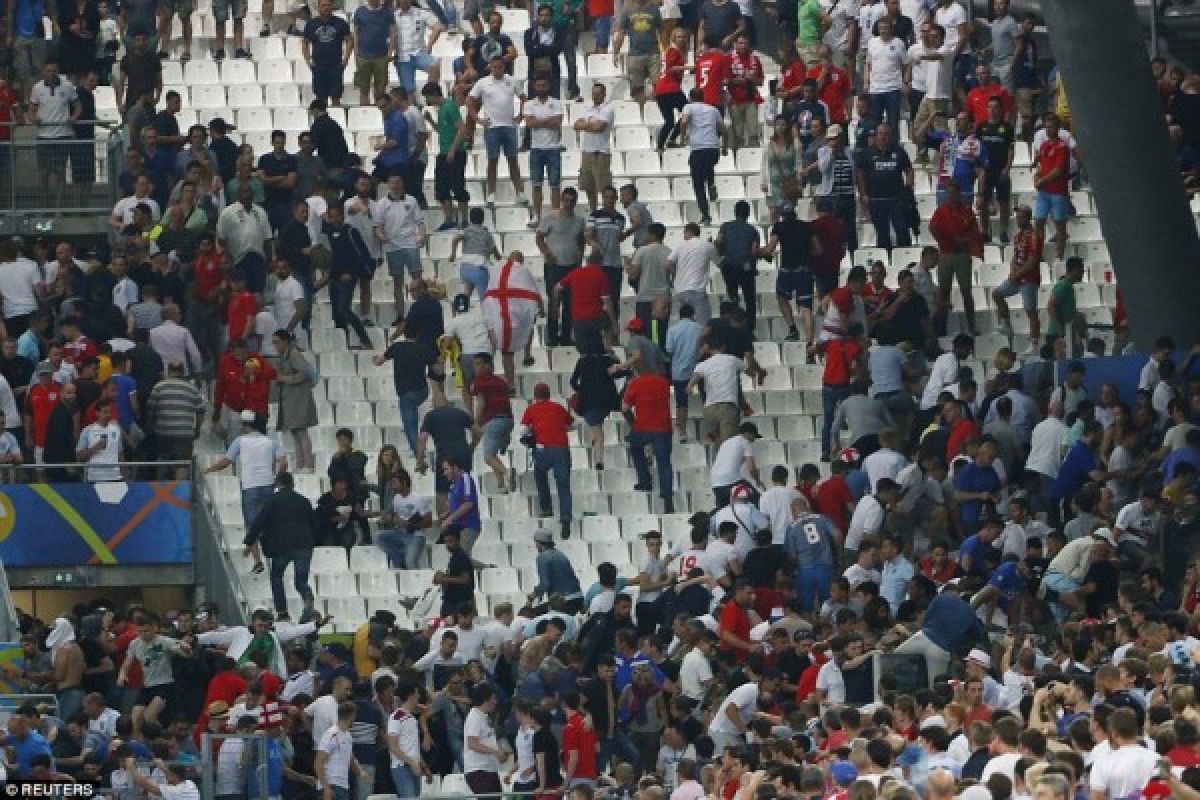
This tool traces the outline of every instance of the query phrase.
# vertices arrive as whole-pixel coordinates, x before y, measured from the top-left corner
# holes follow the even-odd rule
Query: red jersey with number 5
[[[717,50],[710,50],[696,59],[695,69],[696,75],[696,86],[702,90],[704,102],[712,106],[723,107],[725,103],[725,86],[729,72],[729,57]]]

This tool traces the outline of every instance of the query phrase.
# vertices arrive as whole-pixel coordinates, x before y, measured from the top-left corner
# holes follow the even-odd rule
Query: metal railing
[[[0,562],[0,641],[13,642],[17,641],[20,635],[19,620],[3,562]]]
[[[246,624],[245,610],[238,591],[237,571],[223,543],[224,539],[223,531],[209,487],[202,475],[199,480],[193,481],[192,525],[195,572],[198,586],[204,587],[209,599],[216,602],[221,611],[222,620],[231,625]]]
[[[68,483],[105,482],[86,477],[89,470],[99,471],[114,467],[119,468],[125,481],[144,480],[176,479],[176,473],[180,470],[187,470],[187,480],[192,480],[193,461],[119,461],[115,463],[102,462],[28,463],[0,466],[0,477],[9,482]]]
[[[5,227],[22,232],[35,233],[53,230],[54,224],[52,217],[109,215],[120,194],[117,180],[124,163],[124,138],[118,134],[89,138],[38,138],[34,126],[19,125],[8,128],[8,139],[0,142],[0,210],[6,217]]]

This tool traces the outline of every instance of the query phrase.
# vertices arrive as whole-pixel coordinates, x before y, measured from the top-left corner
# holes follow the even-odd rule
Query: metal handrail
[[[91,468],[107,467],[192,467],[192,461],[174,460],[176,461],[130,461],[106,462],[95,464],[88,462],[47,463],[42,464],[34,463],[27,463],[8,465],[17,469],[32,470],[78,468],[93,467]]]
[[[8,642],[17,641],[19,634],[19,621],[8,580],[6,569],[2,561],[0,561],[0,640]]]

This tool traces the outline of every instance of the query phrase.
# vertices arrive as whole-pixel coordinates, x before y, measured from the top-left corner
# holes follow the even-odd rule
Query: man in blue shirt
[[[462,528],[462,548],[468,555],[478,537],[481,527],[480,502],[477,483],[469,471],[468,462],[460,456],[455,455],[444,459],[443,471],[449,483],[449,513],[441,517],[439,521],[443,530],[449,525],[453,524]]]
[[[1200,470],[1200,428],[1193,428],[1185,435],[1185,446],[1170,453],[1161,465],[1165,481],[1170,482],[1173,478],[1177,466],[1182,463],[1188,463]]]
[[[928,677],[931,681],[947,673],[952,656],[962,642],[971,637],[977,637],[982,634],[981,625],[973,608],[952,590],[947,589],[934,598],[925,613],[922,629],[900,645],[894,652],[903,655],[923,655],[926,661]]]
[[[33,728],[31,720],[25,713],[25,709],[20,709],[17,714],[10,717],[8,727],[10,735],[0,740],[0,746],[12,748],[17,762],[19,777],[29,777],[32,773],[32,761],[39,755],[51,756],[51,747],[42,735]],[[9,778],[15,777],[10,774]]]
[[[988,583],[971,601],[972,608],[986,607],[985,618],[989,626],[998,605],[1007,615],[1009,625],[1014,626],[1021,622],[1023,607],[1023,600],[1031,573],[1029,565],[1011,553],[989,578]]]
[[[1081,437],[1068,452],[1049,491],[1049,499],[1055,503],[1066,501],[1068,505],[1073,497],[1089,480],[1102,481],[1107,479],[1107,473],[1100,469],[1095,452],[1103,436],[1103,426],[1099,421],[1089,420],[1084,423]]]
[[[42,74],[45,60],[47,43],[44,36],[43,19],[47,16],[44,0],[17,0],[9,5],[11,17],[9,21],[13,62],[21,98],[27,101],[32,87]]]
[[[404,176],[407,172],[409,159],[409,125],[403,109],[393,102],[390,96],[384,95],[379,105],[384,118],[384,140],[380,148],[380,152],[375,161],[376,168],[373,175],[377,181],[383,183],[392,175]]]
[[[983,577],[987,576],[986,557],[992,549],[992,544],[1003,529],[1004,523],[1003,519],[994,514],[987,514],[979,519],[979,532],[967,538],[961,546],[959,556],[959,564],[963,574]]]
[[[888,535],[883,538],[881,549],[883,563],[882,578],[880,588],[880,594],[889,604],[892,614],[895,615],[906,598],[908,584],[914,576],[915,572],[913,565],[902,553],[903,541],[898,535]]]
[[[955,479],[956,498],[959,502],[959,512],[964,532],[970,534],[976,531],[986,503],[994,504],[1003,484],[994,466],[997,450],[994,442],[988,437],[981,441],[974,461],[967,464],[960,469]]]
[[[675,427],[681,437],[681,441],[686,441],[688,396],[687,385],[691,378],[699,357],[699,345],[702,328],[694,319],[695,309],[690,303],[682,303],[679,308],[677,321],[668,328],[665,346],[666,353],[670,359],[671,377],[675,400]]]

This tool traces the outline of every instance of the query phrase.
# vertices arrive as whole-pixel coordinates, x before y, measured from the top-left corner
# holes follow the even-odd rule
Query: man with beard
[[[75,462],[75,446],[78,440],[80,429],[80,410],[77,400],[76,386],[72,383],[67,383],[60,389],[59,402],[51,409],[45,436],[43,462],[49,464],[60,464]],[[52,483],[57,482],[64,482],[75,479],[75,470],[63,468],[47,469],[47,481]]]

